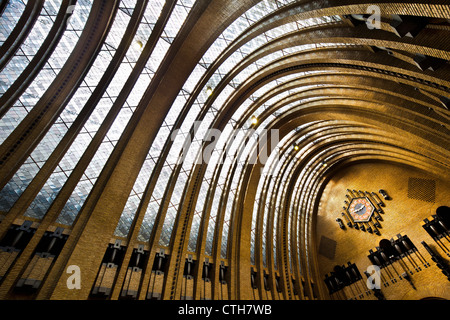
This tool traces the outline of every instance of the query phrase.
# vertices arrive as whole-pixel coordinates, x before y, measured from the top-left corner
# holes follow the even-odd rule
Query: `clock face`
[[[361,197],[357,198],[353,198],[350,203],[347,210],[351,217],[353,218],[354,222],[368,222],[370,219],[373,213],[375,208],[374,207],[370,200],[366,197]]]

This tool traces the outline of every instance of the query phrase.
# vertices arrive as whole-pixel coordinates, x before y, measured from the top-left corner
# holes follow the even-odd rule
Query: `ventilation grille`
[[[331,260],[333,260],[335,256],[336,248],[336,241],[333,240],[324,236],[322,236],[320,241],[319,248],[319,254]]]
[[[432,180],[416,178],[409,178],[408,185],[408,198],[413,199],[434,203],[436,195],[436,181]]]

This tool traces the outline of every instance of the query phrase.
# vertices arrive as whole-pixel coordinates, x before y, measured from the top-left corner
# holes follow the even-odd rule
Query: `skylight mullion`
[[[14,29],[22,15],[29,0],[20,0],[18,1],[9,1],[4,10],[1,16],[1,18],[4,22],[0,24],[0,45],[2,45],[6,40]]]

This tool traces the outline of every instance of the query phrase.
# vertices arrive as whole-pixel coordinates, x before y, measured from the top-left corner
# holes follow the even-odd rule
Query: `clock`
[[[351,199],[351,200],[348,206],[347,211],[350,216],[351,216],[354,222],[369,222],[374,212],[375,208],[371,201],[366,197],[359,197]]]

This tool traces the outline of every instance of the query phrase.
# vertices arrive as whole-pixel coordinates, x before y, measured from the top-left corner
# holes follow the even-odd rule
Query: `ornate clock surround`
[[[377,235],[381,235],[380,229],[382,228],[380,221],[383,221],[382,214],[384,214],[382,207],[386,207],[378,194],[374,192],[347,189],[346,201],[344,201],[343,212],[341,212],[341,216],[345,221],[347,226],[354,229],[376,234]],[[346,229],[342,219],[338,218],[336,220],[341,228],[342,229]],[[386,194],[384,190],[379,191],[386,200]]]

